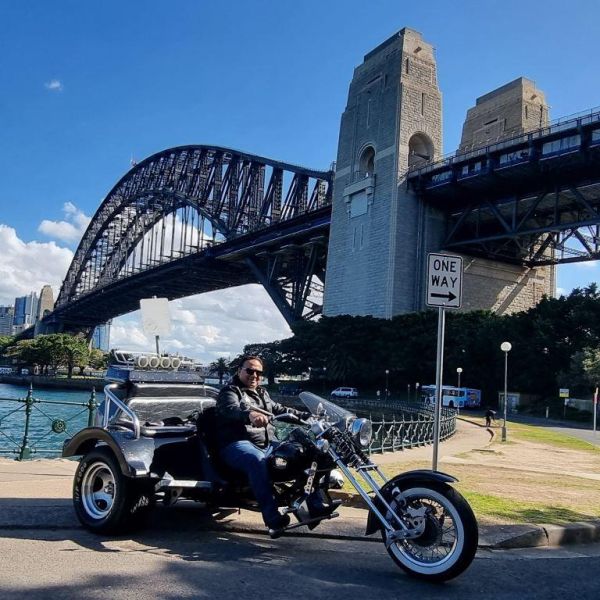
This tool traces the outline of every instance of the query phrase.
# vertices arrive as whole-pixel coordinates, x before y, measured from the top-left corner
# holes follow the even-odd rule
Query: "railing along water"
[[[336,398],[335,402],[344,408],[357,413],[361,416],[368,416],[372,423],[373,431],[372,441],[368,449],[368,453],[382,453],[388,451],[399,451],[425,445],[434,444],[434,410],[423,407],[420,403],[394,402],[387,402],[379,400],[357,400]],[[456,433],[456,424],[457,410],[443,407],[440,425],[440,441],[444,441]],[[376,409],[382,414],[380,420],[374,419],[372,415]],[[287,397],[284,403],[289,405],[291,398]]]
[[[0,454],[16,454],[18,460],[32,458],[33,454],[54,455],[61,455],[62,446],[69,424],[77,420],[87,411],[87,426],[93,425],[95,411],[98,405],[94,388],[87,402],[75,402],[38,399],[34,397],[31,385],[25,398],[10,398],[0,397]],[[50,415],[50,409],[45,406],[65,407],[69,410],[73,409],[74,413],[64,418]],[[17,419],[22,415],[22,434],[16,432]],[[3,411],[4,403],[12,403],[17,406],[7,412]],[[35,419],[35,429],[32,428],[32,419]]]

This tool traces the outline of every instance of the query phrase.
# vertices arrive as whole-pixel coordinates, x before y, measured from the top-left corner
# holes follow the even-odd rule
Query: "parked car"
[[[349,387],[338,387],[330,393],[330,397],[347,398],[354,398],[358,397],[358,392],[357,388]]]

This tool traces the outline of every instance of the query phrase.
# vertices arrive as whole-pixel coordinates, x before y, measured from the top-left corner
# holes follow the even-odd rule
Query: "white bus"
[[[475,408],[481,406],[481,390],[470,388],[459,388],[452,386],[442,386],[442,405],[451,408]],[[421,388],[421,399],[426,405],[435,404],[436,385],[426,385]]]

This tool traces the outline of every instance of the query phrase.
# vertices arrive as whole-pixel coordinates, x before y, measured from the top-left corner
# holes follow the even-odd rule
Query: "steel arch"
[[[137,272],[150,269],[201,251],[220,242],[228,242],[271,227],[277,226],[330,205],[332,189],[332,172],[317,171],[222,147],[195,145],[168,149],[149,157],[135,166],[117,182],[95,213],[77,249],[61,288],[55,307],[61,313],[71,304]],[[163,248],[164,234],[160,245],[144,250],[144,239],[162,220],[187,208],[193,211],[192,220],[197,219],[198,228],[208,220],[213,233],[212,238],[202,245],[185,247],[174,255]],[[129,272],[124,268],[141,242],[142,247],[139,265]],[[257,279],[266,286],[270,278],[257,273]]]

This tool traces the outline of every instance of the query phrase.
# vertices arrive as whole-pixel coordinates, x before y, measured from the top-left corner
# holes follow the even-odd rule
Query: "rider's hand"
[[[263,427],[267,426],[268,422],[268,417],[261,413],[252,410],[249,414],[250,423],[255,427]]]

